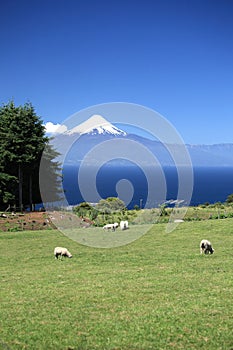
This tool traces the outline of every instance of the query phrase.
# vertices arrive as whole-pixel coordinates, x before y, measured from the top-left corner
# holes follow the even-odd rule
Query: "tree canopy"
[[[228,195],[228,196],[226,200],[226,203],[229,203],[227,204],[232,203],[233,203],[233,194],[232,194]]]
[[[109,197],[106,199],[101,199],[95,208],[99,211],[107,214],[110,213],[124,210],[125,209],[125,205],[123,201],[120,199],[116,197]]]
[[[0,206],[12,205],[22,210],[24,205],[28,205],[32,208],[32,203],[38,203],[41,201],[39,185],[39,171],[41,156],[46,145],[48,145],[49,139],[45,134],[45,129],[42,120],[37,116],[34,108],[31,103],[27,103],[22,106],[15,106],[14,102],[12,101],[0,107],[0,196]],[[53,176],[57,177],[58,164],[54,163],[51,168],[51,164],[48,168]],[[48,163],[57,155],[52,153],[52,157],[48,158]]]

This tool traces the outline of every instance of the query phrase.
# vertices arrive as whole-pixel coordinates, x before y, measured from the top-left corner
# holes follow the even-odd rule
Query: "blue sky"
[[[23,104],[29,100],[35,107],[37,113],[45,122],[60,123],[71,115],[80,110],[96,104],[112,102],[127,102],[139,104],[155,110],[167,119],[178,131],[186,143],[196,144],[233,143],[233,0],[171,0],[117,1],[41,0],[1,1],[0,22],[0,103],[6,103],[13,98],[16,104]]]

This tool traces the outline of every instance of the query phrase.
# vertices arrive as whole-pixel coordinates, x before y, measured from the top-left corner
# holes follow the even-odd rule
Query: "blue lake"
[[[90,180],[90,175],[95,173],[95,169],[88,165],[83,171],[85,181],[80,184],[79,175],[79,167],[67,165],[63,167],[63,186],[67,200],[70,205],[75,205],[85,201],[93,203],[98,202],[100,198],[114,197],[118,197],[117,184],[124,179],[125,185],[129,184],[129,192],[132,193],[132,198],[127,206],[130,210],[136,205],[143,207],[147,202],[147,207],[155,207],[160,202],[160,198],[156,198],[156,194],[148,202],[148,180],[144,172],[138,166],[112,166],[108,164],[101,167],[96,174],[94,182]],[[212,203],[225,201],[228,195],[233,193],[233,167],[195,167],[193,170],[194,179],[193,188],[190,205],[195,205],[202,204],[206,202]],[[166,184],[166,189],[165,200],[177,199],[178,187],[179,188],[177,170],[173,167],[164,167],[163,171]],[[155,173],[153,178],[153,182],[152,186],[156,186],[157,178]],[[85,195],[83,195],[82,188],[85,188]],[[98,191],[98,197],[96,194]]]

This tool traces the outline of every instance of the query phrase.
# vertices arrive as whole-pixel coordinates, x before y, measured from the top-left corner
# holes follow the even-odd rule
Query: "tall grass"
[[[147,234],[131,244],[122,247],[109,249],[97,249],[80,245],[64,236],[58,231],[37,231],[0,234],[0,265],[1,279],[0,296],[1,300],[0,315],[0,347],[7,349],[19,349],[132,350],[167,349],[233,349],[233,307],[232,303],[233,289],[232,267],[233,247],[233,219],[185,222],[180,225],[171,234],[165,234],[165,224],[155,224]],[[73,253],[73,258],[60,261],[53,259],[53,248],[58,245],[67,247]],[[201,256],[199,252],[199,241],[204,238],[211,240],[215,249],[214,255]]]

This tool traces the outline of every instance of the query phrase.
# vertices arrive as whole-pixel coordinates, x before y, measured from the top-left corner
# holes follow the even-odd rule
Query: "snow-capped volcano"
[[[118,136],[126,136],[127,134],[126,132],[120,129],[113,125],[100,115],[94,115],[89,118],[89,119],[73,128],[67,132],[70,135],[77,133],[81,135],[86,134],[95,135],[102,134],[106,134]]]

